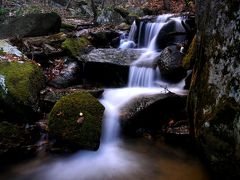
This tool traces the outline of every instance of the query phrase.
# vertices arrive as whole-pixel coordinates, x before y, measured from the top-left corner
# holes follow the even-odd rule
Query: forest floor
[[[32,1],[24,0],[3,0],[2,8],[1,6],[0,9],[0,15],[5,14],[6,14],[7,17],[23,15],[30,13],[39,13],[55,12],[59,14],[62,18],[63,20],[73,18],[73,14],[72,16],[71,9],[71,7],[67,8],[63,6],[59,6],[53,5],[53,3],[48,4],[47,5],[46,0],[30,0]],[[155,15],[165,13],[172,13],[189,12],[193,12],[193,14],[195,10],[195,6],[193,2],[194,1],[174,0],[169,0],[169,6],[167,7],[164,6],[164,0],[148,0],[143,3],[140,3],[140,1],[130,1],[130,0],[126,3],[118,3],[117,6],[120,7],[126,8],[130,7],[137,8],[143,8],[147,9],[152,13]],[[115,5],[111,3],[105,5],[108,6],[115,7]],[[79,19],[83,19],[80,17],[74,17],[74,18]]]

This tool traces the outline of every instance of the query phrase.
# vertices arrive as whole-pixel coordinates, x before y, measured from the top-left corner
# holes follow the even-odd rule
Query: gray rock
[[[127,66],[131,65],[131,63],[139,58],[142,52],[142,50],[134,49],[124,49],[126,50],[118,49],[94,49],[87,55],[85,55],[81,56],[81,58],[84,62],[89,63],[97,63],[112,64],[122,66]]]

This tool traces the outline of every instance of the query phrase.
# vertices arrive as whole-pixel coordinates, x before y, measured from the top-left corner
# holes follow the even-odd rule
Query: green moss
[[[61,26],[62,31],[63,30],[67,30],[72,31],[76,29],[76,27],[75,26],[70,24],[62,23]]]
[[[39,91],[43,88],[44,84],[44,76],[42,72],[36,64],[29,62],[22,63],[16,62],[0,62],[0,74],[5,77],[5,83],[7,92],[0,91],[0,99],[4,99],[3,101],[7,100],[9,99],[5,99],[6,92],[8,96],[9,97],[17,103],[23,104],[25,105],[34,104],[36,103]]]
[[[195,62],[197,49],[196,35],[195,35],[186,54],[183,58],[182,63],[184,68],[186,69],[190,69],[194,63]]]
[[[81,49],[83,49],[90,45],[90,41],[86,38],[84,37],[80,37],[82,38],[67,38],[62,44],[62,48],[66,49],[70,54],[71,52],[71,55],[75,57],[79,56],[79,55],[81,51]]]
[[[100,104],[98,100],[88,93],[86,92],[78,92],[63,97],[57,102],[50,113],[49,118],[49,129],[50,133],[64,140],[74,144],[81,148],[88,149],[97,149],[99,145],[100,141],[102,118],[104,107]],[[79,114],[80,112],[83,113],[84,120],[83,123],[78,124]]]

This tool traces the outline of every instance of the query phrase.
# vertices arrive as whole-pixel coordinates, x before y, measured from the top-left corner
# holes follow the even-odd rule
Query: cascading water
[[[119,48],[121,49],[134,48],[136,45],[134,41],[136,35],[137,27],[135,20],[131,26],[131,28],[129,34],[127,38],[126,38],[124,33],[121,39]]]
[[[145,52],[141,55],[139,59],[133,63],[133,64],[130,68],[128,87],[156,87],[155,81],[160,79],[159,78],[159,70],[156,66],[154,62],[161,52],[158,52],[156,45],[157,43],[157,37],[162,28],[167,23],[169,19],[175,21],[176,23],[176,29],[180,31],[185,31],[181,24],[181,21],[179,17],[177,18],[178,17],[171,18],[172,14],[167,14],[158,17],[156,22],[153,23],[151,22],[144,25],[142,24],[145,22],[141,22],[140,27],[139,33],[139,37],[141,37],[143,31],[144,33],[144,38],[145,36],[143,43],[145,50]],[[139,43],[138,41],[138,45],[140,44],[140,40],[138,37]],[[141,28],[145,27],[145,29]]]
[[[128,87],[116,89],[106,89],[104,92],[103,97],[100,101],[105,107],[104,121],[103,130],[100,148],[97,152],[81,151],[68,159],[56,161],[49,165],[40,167],[33,171],[29,170],[28,175],[21,179],[29,179],[29,175],[33,179],[37,180],[44,179],[73,180],[78,179],[82,180],[89,179],[156,179],[156,174],[158,178],[163,176],[151,171],[151,168],[148,172],[145,167],[152,167],[152,165],[157,163],[152,163],[153,160],[146,162],[142,152],[131,152],[124,147],[119,136],[120,132],[119,118],[120,108],[127,102],[134,97],[145,94],[149,94],[166,93],[164,88],[160,87],[161,82],[159,78],[159,70],[154,67],[154,59],[161,53],[156,50],[156,38],[159,32],[171,15],[158,16],[157,22],[153,23],[147,23],[146,25],[140,24],[139,36],[144,31],[145,33],[144,43],[145,51],[137,61],[133,63],[130,69]],[[137,29],[135,21],[132,26],[131,31],[128,37],[128,41],[134,41]],[[176,93],[180,92],[177,86],[169,86],[166,82],[163,86],[168,86],[168,90]],[[159,164],[156,168],[159,169],[165,164]],[[126,48],[125,45],[122,44],[122,48]],[[157,156],[159,156],[159,151],[156,152]],[[185,83],[182,80],[181,85]],[[156,161],[160,163],[161,159]],[[187,167],[190,168],[191,164]],[[146,27],[145,31],[143,27]],[[174,166],[173,169],[177,169]]]

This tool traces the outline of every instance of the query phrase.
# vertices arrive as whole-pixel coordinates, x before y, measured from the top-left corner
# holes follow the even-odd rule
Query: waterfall
[[[139,59],[134,62],[130,68],[129,79],[128,86],[131,87],[152,87],[156,86],[154,82],[158,79],[157,75],[159,74],[157,69],[154,64],[154,60],[161,54],[157,51],[156,44],[157,37],[160,31],[167,21],[172,15],[170,14],[164,14],[166,15],[162,15],[157,18],[156,22],[152,23],[152,22],[147,23],[144,27],[143,23],[145,22],[141,22],[140,26],[138,42],[138,45],[140,45],[140,37],[142,36],[142,32],[144,32],[144,38],[143,45],[145,49],[145,51],[139,58]]]
[[[174,20],[176,23],[176,30],[181,31],[185,30],[181,25],[181,21],[179,17],[172,17],[171,18],[172,14],[166,14],[164,15],[158,16],[156,22],[150,22],[143,26],[143,24],[140,24],[140,28],[138,36],[143,35],[140,33],[144,32],[144,45],[145,50],[141,56],[131,65],[129,73],[128,88],[116,89],[105,90],[103,97],[101,101],[105,107],[104,126],[102,142],[106,143],[111,142],[117,139],[119,134],[119,115],[120,107],[134,97],[141,94],[152,94],[161,92],[164,89],[158,87],[167,87],[173,91],[178,91],[174,87],[182,87],[184,80],[177,84],[172,86],[167,83],[162,83],[160,79],[160,73],[158,68],[156,68],[155,59],[162,53],[157,51],[156,44],[157,37],[163,26],[170,20]],[[137,29],[136,22],[134,21],[131,28],[128,38],[126,42],[134,41],[136,35]],[[123,44],[122,43],[122,48],[128,47]]]
[[[158,17],[156,21],[157,22],[148,22],[145,26],[141,25],[139,26],[142,28],[146,28],[143,30],[141,29],[139,32],[139,37],[143,36],[142,35],[141,32],[144,32],[144,40],[143,47],[148,47],[148,49],[155,50],[156,50],[155,45],[156,44],[155,41],[157,36],[159,32],[170,16],[173,16],[170,14],[159,15]],[[142,24],[145,22],[141,22],[141,24]],[[140,44],[140,42],[137,43]]]
[[[156,49],[156,38],[162,28],[171,15],[163,15],[158,17],[155,23],[140,24],[138,33],[138,37],[136,37],[137,27],[135,21],[132,26],[126,42],[132,42],[135,44],[134,39],[138,40],[138,45],[140,45],[140,37],[144,32],[144,44],[145,52],[134,62],[130,68],[128,86],[129,87],[113,89],[105,89],[102,98],[100,102],[105,106],[105,110],[103,120],[103,124],[101,142],[99,150],[95,152],[89,151],[82,151],[69,158],[58,161],[38,169],[37,176],[33,178],[37,180],[44,179],[59,179],[63,180],[86,179],[116,179],[113,177],[117,177],[121,179],[128,179],[128,175],[135,173],[140,177],[142,175],[146,177],[142,170],[145,166],[145,165],[141,158],[134,153],[125,149],[121,146],[120,133],[120,126],[119,117],[121,108],[134,97],[141,95],[163,93],[167,93],[163,87],[167,86],[170,91],[177,93],[180,91],[178,87],[182,87],[183,81],[176,85],[172,86],[165,82],[161,82],[159,78],[160,74],[159,70],[156,66],[154,60],[161,54]],[[130,48],[129,44],[123,42],[120,48]],[[131,179],[136,179],[134,175]],[[1,84],[1,78],[0,80],[0,86]]]
[[[135,39],[137,28],[137,27],[135,20],[131,26],[129,34],[127,38],[126,38],[125,34],[122,39],[121,37],[120,44],[119,48],[122,49],[134,48],[136,45],[134,41]]]

